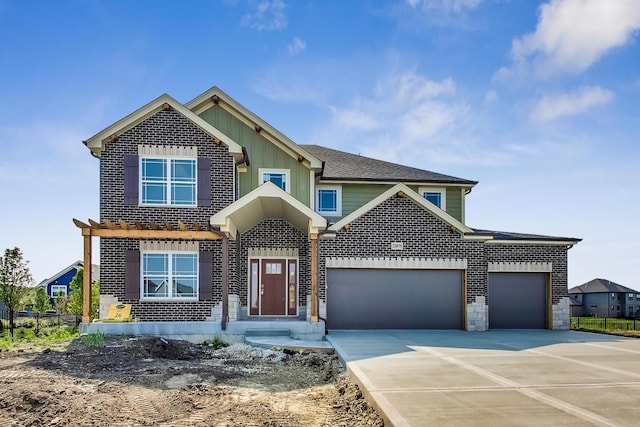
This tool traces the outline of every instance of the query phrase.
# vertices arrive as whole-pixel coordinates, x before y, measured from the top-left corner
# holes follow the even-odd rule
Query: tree
[[[41,287],[37,287],[35,291],[35,296],[34,301],[33,310],[36,314],[36,330],[39,331],[39,319],[41,315],[51,308],[50,300],[45,288]]]
[[[0,298],[9,310],[10,320],[10,333],[13,338],[14,331],[14,313],[19,308],[22,301],[29,289],[27,286],[33,282],[31,274],[27,265],[29,261],[24,261],[23,256],[19,248],[15,247],[12,249],[6,249],[4,255],[0,260]]]
[[[83,268],[79,268],[76,274],[72,279],[70,284],[71,290],[69,303],[67,309],[70,314],[79,315],[83,315]],[[99,315],[99,281],[92,282],[91,297],[92,297],[90,314],[93,318],[97,318]]]

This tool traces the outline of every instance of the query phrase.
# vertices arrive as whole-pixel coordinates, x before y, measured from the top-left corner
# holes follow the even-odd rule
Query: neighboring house
[[[579,303],[571,306],[571,316],[579,317],[586,316],[620,318],[618,317],[636,318],[640,318],[640,292],[605,279],[594,279],[588,282],[570,289],[568,294]]]
[[[91,237],[100,237],[101,308],[113,303],[131,303],[135,329],[145,322],[176,322],[174,327],[192,330],[202,323],[219,322],[221,328],[247,320],[272,320],[313,323],[326,320],[329,329],[380,328],[430,328],[481,331],[490,328],[536,328],[569,329],[569,299],[567,291],[567,250],[581,239],[479,230],[465,225],[465,198],[477,182],[312,145],[298,145],[215,86],[185,105],[164,94],[84,142],[100,163],[100,221],[75,221],[85,239],[85,254],[91,254]]]
[[[54,306],[56,297],[61,293],[67,297],[71,292],[70,284],[73,278],[76,274],[79,268],[83,268],[83,261],[76,261],[51,277],[40,282],[37,286],[45,288],[50,299],[50,303]],[[99,266],[92,265],[92,277],[94,281],[99,279]]]

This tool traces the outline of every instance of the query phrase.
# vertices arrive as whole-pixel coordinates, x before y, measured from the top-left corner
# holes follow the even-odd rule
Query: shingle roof
[[[501,240],[522,240],[561,241],[565,241],[569,244],[576,243],[582,240],[581,239],[568,237],[563,237],[543,235],[511,232],[474,229],[474,233],[492,236],[494,239]]]
[[[384,181],[393,182],[424,182],[465,184],[471,186],[475,185],[478,181],[473,181],[388,162],[354,154],[316,145],[301,145],[302,148],[325,163],[322,178],[324,180]]]
[[[628,288],[624,286],[618,284],[606,279],[594,279],[590,281],[574,288],[569,289],[569,294],[595,294],[605,292],[611,292],[634,293],[639,292],[634,289]]]
[[[638,291],[610,281],[609,280],[596,278],[584,284],[577,286],[573,288],[568,291],[570,293],[606,293],[610,292],[614,293],[634,293],[638,292]]]

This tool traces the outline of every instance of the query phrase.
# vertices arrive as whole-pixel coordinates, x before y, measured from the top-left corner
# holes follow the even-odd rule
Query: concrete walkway
[[[444,331],[331,331],[327,337],[348,370],[363,387],[368,398],[384,417],[386,425],[401,426],[572,426],[596,425],[601,426],[625,426],[637,424],[640,419],[640,340],[584,332],[533,330],[505,331],[496,330],[484,332]]]

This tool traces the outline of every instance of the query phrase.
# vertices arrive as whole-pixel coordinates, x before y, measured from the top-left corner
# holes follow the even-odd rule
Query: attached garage
[[[463,329],[463,315],[464,301],[463,272],[459,270],[384,269],[327,268],[327,323],[329,329]]]
[[[548,273],[500,272],[492,272],[488,274],[489,329],[543,329],[547,327],[548,285]]]

